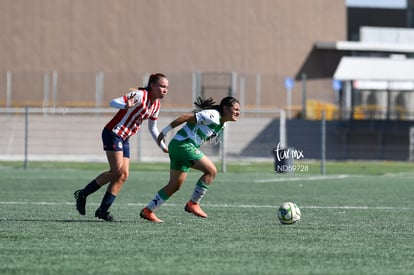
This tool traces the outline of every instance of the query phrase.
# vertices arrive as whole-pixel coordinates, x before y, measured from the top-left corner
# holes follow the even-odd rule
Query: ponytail
[[[194,111],[198,111],[208,109],[216,109],[218,106],[212,97],[208,98],[209,99],[205,99],[202,97],[198,97],[194,103],[195,107],[196,105],[196,110]]]
[[[151,74],[150,76],[146,87],[140,87],[137,89],[143,89],[149,91],[151,90],[151,84],[156,84],[160,78],[167,78],[164,74],[160,73],[153,73],[155,74]]]
[[[194,104],[197,108],[193,111],[195,112],[207,109],[212,109],[217,110],[221,115],[223,112],[224,107],[232,107],[235,103],[239,103],[239,102],[236,98],[229,96],[222,99],[219,105],[217,105],[213,98],[203,99],[205,98],[199,97],[198,97]]]

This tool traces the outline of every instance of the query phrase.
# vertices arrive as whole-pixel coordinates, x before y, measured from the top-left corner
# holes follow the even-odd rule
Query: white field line
[[[300,208],[303,209],[329,209],[352,210],[413,210],[414,208],[406,207],[400,207],[378,206],[323,206],[301,205]],[[278,208],[278,205],[266,205],[244,204],[202,204],[206,207],[221,208]],[[0,201],[0,205],[48,205],[46,206],[55,205],[69,205],[73,206],[76,204],[73,202],[26,202]],[[167,203],[163,206],[172,207],[181,207],[184,205],[180,204]],[[126,203],[126,205],[131,206],[146,206],[146,203]],[[88,203],[91,205],[100,205],[97,203]]]

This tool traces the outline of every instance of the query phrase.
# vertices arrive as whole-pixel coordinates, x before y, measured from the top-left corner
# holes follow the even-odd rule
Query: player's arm
[[[111,99],[110,105],[111,107],[119,109],[126,109],[132,107],[141,103],[142,99],[142,92],[138,90],[132,90],[132,91],[121,97],[116,98],[112,100]]]
[[[188,113],[181,115],[178,117],[165,127],[163,129],[159,135],[158,136],[157,142],[159,146],[162,143],[160,142],[165,142],[164,139],[168,132],[170,131],[181,124],[189,122],[190,123],[196,123],[196,118],[194,113]]]
[[[158,140],[159,132],[157,125],[157,120],[149,119],[148,122],[148,128],[150,133],[154,140],[159,146],[163,151],[164,153],[168,153],[168,150],[164,141],[163,139],[159,144]]]

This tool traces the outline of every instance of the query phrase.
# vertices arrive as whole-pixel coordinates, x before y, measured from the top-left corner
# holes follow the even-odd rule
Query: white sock
[[[152,211],[154,211],[163,204],[164,204],[166,200],[165,200],[157,193],[153,199],[148,203],[147,208]]]
[[[201,181],[198,181],[194,189],[191,199],[192,202],[196,203],[200,203],[201,200],[204,196],[208,190],[208,185]]]

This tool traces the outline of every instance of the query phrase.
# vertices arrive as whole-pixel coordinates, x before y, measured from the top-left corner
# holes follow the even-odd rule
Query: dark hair
[[[140,87],[137,89],[144,89],[148,91],[152,90],[151,89],[151,84],[156,84],[160,78],[167,78],[164,74],[160,73],[153,73],[155,74],[151,74],[150,76],[146,87]]]
[[[235,103],[239,103],[239,102],[236,98],[229,96],[222,99],[219,105],[218,106],[212,97],[211,97],[207,99],[201,98],[203,97],[198,97],[194,104],[196,106],[196,110],[193,111],[198,111],[208,109],[214,109],[218,111],[221,115],[223,113],[223,109],[225,106],[228,107],[232,107]]]

